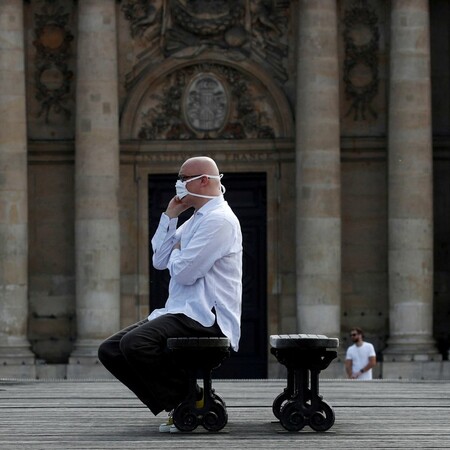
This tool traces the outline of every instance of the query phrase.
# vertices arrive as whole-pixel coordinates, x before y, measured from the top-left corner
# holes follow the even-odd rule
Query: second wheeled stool
[[[227,424],[228,416],[225,403],[220,396],[216,394],[212,386],[211,372],[216,368],[230,355],[230,342],[228,338],[220,337],[181,337],[179,338],[168,338],[167,343],[168,349],[173,352],[176,362],[189,372],[189,392],[187,398],[175,408],[173,415],[174,424],[180,431],[192,431],[200,424],[209,431],[219,431]],[[198,372],[203,377],[204,405],[200,408],[196,408],[197,380]]]
[[[300,431],[306,424],[316,431],[325,431],[333,426],[335,419],[334,411],[319,393],[319,373],[328,367],[332,360],[337,357],[337,350],[340,340],[322,335],[298,334],[290,335],[270,335],[271,352],[281,364],[287,367],[287,386],[282,393],[275,398],[272,409],[274,414],[287,431]]]

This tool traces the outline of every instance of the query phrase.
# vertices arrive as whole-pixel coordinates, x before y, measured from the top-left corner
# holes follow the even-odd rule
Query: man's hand
[[[174,196],[170,201],[165,212],[165,213],[168,217],[172,219],[177,217],[183,212],[188,209],[189,209],[190,206],[185,204],[182,199],[181,201],[178,197],[179,196]]]

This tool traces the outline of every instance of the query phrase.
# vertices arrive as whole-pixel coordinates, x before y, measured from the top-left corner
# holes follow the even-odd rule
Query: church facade
[[[168,275],[152,270],[150,240],[162,211],[173,194],[178,168],[190,156],[209,155],[217,161],[227,191],[225,197],[241,221],[244,239],[243,313],[241,351],[231,358],[227,376],[238,378],[278,377],[279,366],[269,351],[269,334],[310,333],[340,338],[340,359],[327,370],[331,377],[344,377],[343,361],[351,327],[360,326],[377,350],[379,378],[441,379],[450,377],[450,51],[450,4],[444,0],[230,0],[2,0],[0,10],[0,377],[107,377],[96,356],[101,340],[164,304]]]

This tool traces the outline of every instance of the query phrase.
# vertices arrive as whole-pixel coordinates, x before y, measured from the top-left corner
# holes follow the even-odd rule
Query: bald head
[[[204,156],[190,158],[185,161],[181,167],[180,172],[184,174],[190,173],[195,174],[219,175],[219,171],[215,161],[211,158]]]
[[[179,177],[188,178],[189,186],[186,188],[194,195],[189,195],[183,198],[184,204],[188,204],[196,209],[199,208],[212,198],[222,195],[221,185],[218,167],[213,159],[205,156],[196,157],[190,158],[183,163],[179,172]],[[208,175],[203,177],[198,177],[201,175]],[[207,177],[212,175],[214,178]],[[193,180],[189,182],[189,178]]]

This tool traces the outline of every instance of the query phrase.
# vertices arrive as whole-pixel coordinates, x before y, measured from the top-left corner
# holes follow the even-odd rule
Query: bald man
[[[112,374],[136,394],[139,399],[156,415],[162,411],[172,411],[188,394],[187,376],[176,367],[166,349],[167,339],[171,337],[194,336],[228,337],[234,350],[238,350],[240,334],[242,285],[242,236],[239,221],[225,200],[223,194],[225,190],[221,182],[221,176],[214,160],[207,157],[197,157],[189,159],[182,164],[175,187],[176,193],[161,216],[158,227],[152,239],[153,265],[158,270],[168,269],[170,274],[169,294],[164,308],[154,310],[147,318],[117,333],[103,342],[99,349],[99,359]],[[188,208],[194,208],[194,215],[177,229],[178,216]],[[170,416],[168,422],[160,426],[160,432],[172,432],[176,431]]]

